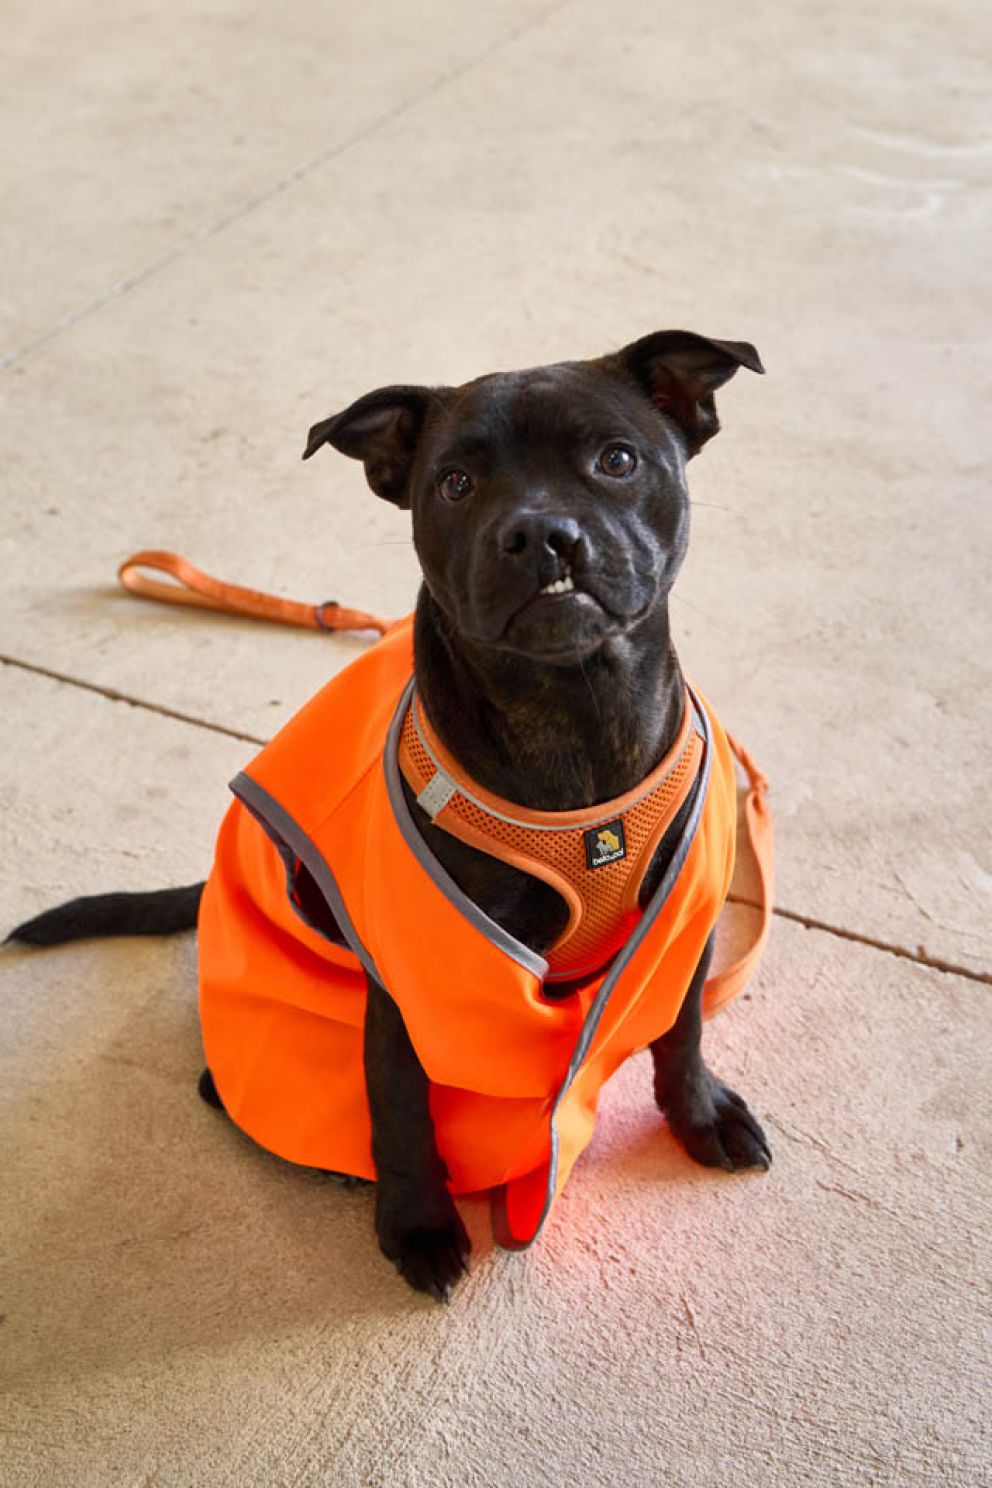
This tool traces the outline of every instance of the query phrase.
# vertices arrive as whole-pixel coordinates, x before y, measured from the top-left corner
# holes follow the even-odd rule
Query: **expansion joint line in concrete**
[[[107,289],[45,329],[18,349],[0,358],[0,372],[9,369],[108,304],[144,283],[201,244],[212,239],[329,163],[372,136],[381,128],[395,122],[410,110],[454,82],[461,80],[570,4],[572,0],[557,0],[552,4],[510,31],[460,68],[455,68],[434,79],[352,134],[321,151],[223,215],[192,230],[152,262],[111,284]]]
[[[119,702],[193,726],[261,747],[268,741],[258,736],[231,728],[158,704],[123,693],[116,689],[87,681],[38,664],[32,663],[0,653],[0,664],[14,668],[93,693],[113,702]]]
[[[198,728],[261,747],[268,742],[265,738],[205,720],[172,708],[128,695],[116,689],[86,681],[41,665],[0,653],[0,665],[8,666],[95,694],[113,702],[118,702]],[[776,916],[835,937],[860,944],[934,970],[992,986],[992,973],[977,971],[931,955],[922,945],[916,951],[791,910],[776,905],[772,912]],[[731,894],[729,899],[733,903],[757,910],[760,906],[748,897]]]
[[[942,973],[960,977],[983,984],[992,985],[992,972],[978,971],[932,955],[920,944],[916,951],[776,905],[772,911],[776,916],[824,933],[878,950]],[[747,897],[730,894],[730,902],[759,910],[761,905]]]

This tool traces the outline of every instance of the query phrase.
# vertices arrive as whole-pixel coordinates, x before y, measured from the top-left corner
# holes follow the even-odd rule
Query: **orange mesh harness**
[[[586,809],[558,812],[532,810],[500,798],[473,782],[439,739],[416,697],[405,718],[399,745],[399,766],[416,799],[435,824],[462,841],[548,883],[566,901],[570,918],[560,937],[546,953],[549,969],[546,981],[572,980],[597,971],[626,941],[639,916],[638,898],[646,871],[661,840],[685,802],[699,771],[703,746],[687,694],[682,725],[672,748],[645,780],[624,795]]]

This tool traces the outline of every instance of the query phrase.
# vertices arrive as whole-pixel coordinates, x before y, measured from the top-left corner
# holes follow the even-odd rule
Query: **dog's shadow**
[[[20,983],[26,1012],[30,993],[47,1000],[27,1021],[34,1044],[30,1057],[23,1039],[8,1088],[5,1149],[10,1159],[4,1188],[16,1198],[7,1231],[3,1329],[8,1361],[19,1382],[150,1362],[171,1355],[292,1333],[297,1326],[345,1327],[356,1319],[421,1313],[423,1325],[445,1310],[412,1292],[378,1251],[372,1228],[372,1185],[350,1188],[323,1174],[295,1167],[259,1149],[198,1097],[195,1086],[202,1062],[194,996],[195,946],[191,937],[172,943],[103,942],[46,953],[42,989],[38,954],[17,950],[3,953],[5,985]],[[475,1265],[490,1246],[484,1202],[474,1199],[462,1208],[473,1239]]]

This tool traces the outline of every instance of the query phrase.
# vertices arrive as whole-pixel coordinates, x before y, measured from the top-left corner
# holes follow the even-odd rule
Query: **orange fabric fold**
[[[704,988],[703,1009],[704,1017],[712,1016],[737,995],[755,971],[769,936],[773,911],[774,887],[774,838],[771,812],[766,798],[769,786],[768,780],[741,744],[728,733],[727,740],[732,752],[745,771],[749,785],[745,803],[745,826],[747,838],[758,868],[759,886],[757,907],[760,916],[757,934],[747,950],[732,963],[708,979]]]

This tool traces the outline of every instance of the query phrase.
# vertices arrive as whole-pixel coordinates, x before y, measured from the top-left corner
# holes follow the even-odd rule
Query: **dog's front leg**
[[[668,1032],[650,1045],[654,1066],[655,1098],[673,1133],[698,1163],[733,1170],[758,1167],[767,1169],[772,1161],[765,1133],[741,1097],[715,1077],[703,1061],[701,1049],[702,1023],[702,997],[714,944],[712,935],[697,967],[676,1022]]]
[[[446,1185],[446,1169],[437,1149],[428,1098],[428,1082],[395,1002],[381,985],[369,976],[364,1045],[364,1066],[372,1129],[372,1148],[376,1169],[375,1226],[381,1249],[413,1287],[444,1301],[464,1270],[470,1249],[469,1239]]]

